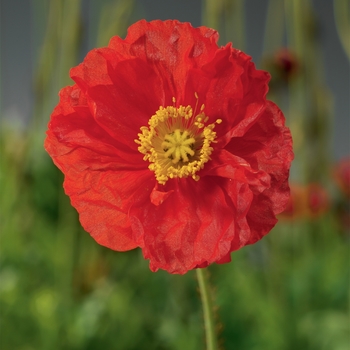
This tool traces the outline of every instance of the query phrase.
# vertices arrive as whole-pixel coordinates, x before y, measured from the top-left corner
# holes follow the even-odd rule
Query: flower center
[[[148,123],[149,127],[141,126],[141,133],[138,134],[138,139],[134,141],[141,146],[137,148],[144,156],[144,160],[150,162],[149,169],[155,173],[156,178],[159,183],[164,185],[169,178],[185,178],[190,176],[195,180],[199,180],[199,176],[196,174],[210,158],[213,149],[210,145],[215,142],[216,134],[213,130],[216,122],[218,125],[222,122],[219,118],[213,124],[205,125],[209,118],[203,113],[204,106],[203,104],[198,115],[194,115],[191,105],[186,107],[182,106],[176,107],[172,106],[162,107],[151,117]]]
[[[195,154],[194,147],[195,142],[195,138],[191,137],[187,130],[183,131],[177,129],[170,134],[166,134],[162,143],[164,153],[165,151],[164,156],[172,160],[173,163],[176,164],[180,161],[184,162],[188,162],[190,157]]]

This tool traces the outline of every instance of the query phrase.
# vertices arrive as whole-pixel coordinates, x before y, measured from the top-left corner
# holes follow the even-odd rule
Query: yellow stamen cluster
[[[195,180],[199,181],[199,176],[196,174],[210,158],[213,149],[210,143],[215,142],[216,134],[213,130],[216,122],[218,125],[222,122],[219,118],[213,124],[205,125],[209,118],[203,113],[204,105],[202,105],[199,114],[195,116],[191,106],[183,107],[185,106],[173,107],[175,106],[162,107],[151,117],[148,123],[149,127],[145,126],[141,127],[141,133],[138,134],[139,139],[134,141],[139,145],[138,150],[144,155],[143,159],[150,162],[149,169],[154,171],[156,178],[159,183],[164,185],[168,180],[177,177],[182,178],[191,176]]]

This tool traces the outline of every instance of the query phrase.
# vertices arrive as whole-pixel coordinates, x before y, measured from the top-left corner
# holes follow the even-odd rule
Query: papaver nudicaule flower
[[[192,269],[229,261],[231,252],[261,239],[277,222],[276,215],[283,211],[289,198],[288,178],[290,165],[293,157],[291,136],[282,113],[274,103],[265,100],[268,89],[269,73],[256,69],[249,56],[231,46],[217,47],[218,34],[215,30],[204,27],[194,28],[188,23],[181,23],[175,20],[146,22],[141,20],[130,27],[126,38],[113,37],[108,46],[90,51],[82,63],[71,69],[70,75],[76,84],[61,89],[59,103],[52,113],[44,147],[65,176],[64,188],[78,212],[82,226],[100,244],[118,251],[125,251],[140,247],[152,270],[164,269],[171,273],[184,273]]]

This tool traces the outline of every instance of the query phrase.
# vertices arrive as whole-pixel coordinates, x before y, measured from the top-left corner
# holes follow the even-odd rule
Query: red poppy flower
[[[289,200],[285,209],[280,215],[279,218],[283,219],[292,220],[300,219],[305,217],[307,210],[307,194],[304,186],[296,183],[290,183],[290,195]]]
[[[346,157],[342,159],[335,165],[334,172],[335,179],[339,187],[348,198],[350,198],[350,157]]]
[[[300,65],[295,55],[290,49],[286,48],[281,48],[275,55],[274,60],[274,64],[278,72],[283,79],[288,80],[294,76],[295,76],[299,69],[300,69]]]
[[[314,219],[318,218],[329,210],[330,202],[328,191],[319,183],[311,183],[307,185],[302,185],[294,183],[290,185],[291,194],[287,205],[285,210],[281,213],[280,218],[287,219],[292,219],[292,220],[309,218]]]
[[[219,48],[217,31],[204,27],[194,28],[189,24],[176,21],[153,21],[149,23],[143,20],[131,26],[125,40],[114,36],[107,47],[90,51],[82,63],[71,70],[70,75],[76,84],[61,90],[59,103],[51,117],[44,147],[65,175],[64,188],[80,215],[81,223],[97,242],[114,250],[124,251],[140,247],[152,270],[164,269],[172,273],[184,273],[193,268],[229,261],[231,252],[260,239],[276,224],[276,215],[284,210],[289,197],[288,176],[291,161],[293,157],[291,135],[284,123],[284,117],[276,105],[266,100],[268,73],[257,70],[246,54],[227,45]]]
[[[329,196],[327,191],[321,184],[315,183],[311,183],[306,187],[307,201],[307,214],[312,217],[315,218],[320,216],[328,211],[330,204]]]

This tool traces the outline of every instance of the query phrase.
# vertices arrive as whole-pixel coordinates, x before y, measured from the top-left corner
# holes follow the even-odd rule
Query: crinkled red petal
[[[82,225],[99,243],[116,250],[130,250],[140,245],[134,241],[127,213],[130,199],[142,199],[142,192],[147,199],[152,188],[147,191],[145,183],[149,184],[155,182],[140,154],[129,149],[114,139],[102,128],[97,124],[90,112],[85,96],[77,86],[62,88],[60,95],[60,102],[52,114],[45,142],[45,147],[56,165],[61,169],[65,176],[64,186],[66,193],[70,196],[72,204],[79,212]]]
[[[246,160],[235,155],[224,149],[215,151],[215,157],[209,162],[204,170],[199,174],[202,176],[218,176],[249,185],[250,188],[255,195],[262,192],[266,189],[270,187],[270,176],[266,171],[253,169]]]
[[[136,149],[131,149],[116,139],[110,136],[94,119],[91,113],[84,94],[76,85],[71,87],[69,86],[61,90],[60,95],[60,101],[52,114],[48,127],[51,133],[58,141],[52,144],[50,134],[45,141],[45,148],[51,156],[57,158],[73,152],[76,158],[74,162],[66,164],[63,161],[60,169],[64,172],[68,171],[73,167],[82,171],[86,168],[93,170],[114,169],[129,169],[148,168],[141,155]]]
[[[142,20],[129,27],[125,43],[130,45],[129,51],[131,55],[140,58],[157,71],[163,80],[163,85],[170,89],[171,93],[166,101],[167,105],[172,105],[171,98],[175,97],[180,105],[185,102],[182,100],[184,93],[183,91],[187,77],[189,68],[200,66],[208,62],[215,53],[218,48],[216,43],[218,39],[218,35],[216,31],[205,27],[193,28],[190,23],[181,23],[176,20],[161,21],[159,20],[148,22]],[[122,44],[120,38],[116,37],[110,41],[109,47],[119,50]]]
[[[97,123],[116,140],[137,151],[137,146],[134,141],[141,126],[147,125],[149,119],[159,107],[164,99],[164,91],[162,88],[162,82],[157,74],[150,65],[140,59],[133,57],[121,60],[118,54],[113,50],[109,48],[104,48],[91,51],[80,65],[70,70],[71,77],[84,92],[87,98],[92,113]]]
[[[106,171],[102,172],[88,171],[84,173],[72,173],[68,176],[65,176],[64,186],[66,194],[70,196],[72,205],[76,208],[79,213],[80,222],[86,231],[100,244],[114,250],[121,251],[129,250],[138,247],[142,247],[142,240],[136,236],[131,228],[128,212],[129,207],[133,205],[137,206],[148,198],[151,190],[147,185],[151,182],[149,172],[143,170],[139,171]]]
[[[225,190],[227,180],[212,176],[207,176],[194,184],[192,179],[176,180],[165,189],[165,199],[157,205],[149,203],[142,207],[133,207],[130,211],[130,218],[133,230],[144,236],[144,246],[143,251],[145,258],[150,259],[150,267],[154,272],[158,269],[164,269],[171,273],[178,273],[182,274],[195,267],[219,261],[229,253],[233,241],[243,245],[246,240],[244,230],[249,228],[246,222],[245,216],[248,210],[252,195],[248,186],[236,183],[232,192],[236,191],[235,195],[228,196]]]
[[[255,171],[263,171],[271,175],[271,186],[266,192],[271,198],[273,211],[276,215],[284,210],[289,197],[289,190],[288,181],[290,165],[294,157],[292,147],[292,140],[290,130],[284,125],[285,121],[283,114],[274,103],[267,101],[267,105],[263,112],[255,124],[248,130],[244,136],[231,138],[230,143],[224,148],[237,156],[246,160]]]
[[[251,229],[252,235],[248,243],[253,243],[260,239],[271,230],[277,221],[275,216],[280,213],[286,208],[288,200],[290,196],[288,181],[290,165],[293,158],[292,144],[292,140],[290,132],[288,128],[284,126],[285,119],[278,107],[273,103],[268,101],[266,107],[254,125],[241,137],[234,137],[225,148],[225,149],[248,162],[253,170],[268,173],[271,179],[270,186],[260,193],[254,196],[251,207],[247,215],[248,222]]]
[[[185,98],[186,102],[194,106],[198,103],[200,107],[203,102],[205,105],[205,113],[209,116],[211,120],[221,119],[222,123],[216,126],[215,130],[218,136],[219,146],[222,147],[228,142],[231,137],[244,134],[245,130],[252,125],[265,105],[265,98],[268,88],[269,75],[267,72],[256,70],[254,64],[250,60],[251,58],[240,51],[232,48],[229,44],[227,46],[218,50],[211,60],[201,67],[190,68],[186,84],[186,91]],[[198,96],[198,102],[194,93]]]

